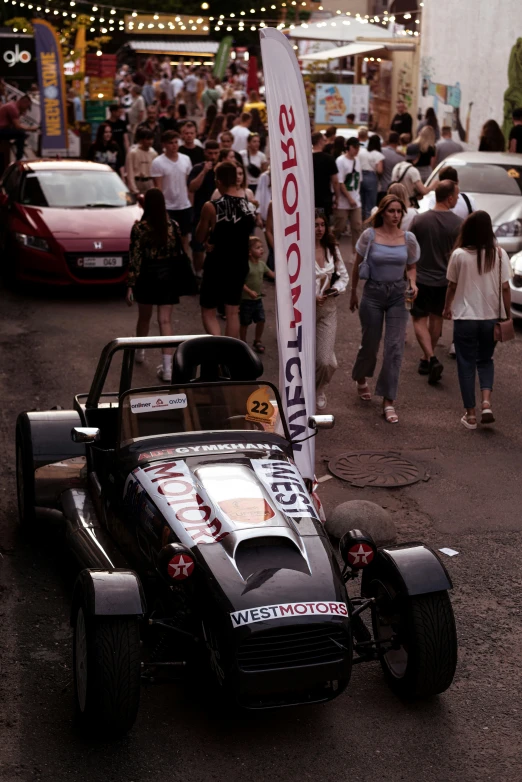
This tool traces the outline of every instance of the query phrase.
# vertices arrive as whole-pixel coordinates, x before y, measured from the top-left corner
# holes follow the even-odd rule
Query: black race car
[[[448,591],[451,580],[435,554],[420,542],[379,549],[364,531],[348,531],[341,541],[342,569],[325,531],[311,492],[292,461],[293,449],[276,387],[258,379],[264,370],[258,357],[244,343],[224,337],[198,337],[118,339],[105,346],[89,393],[76,396],[73,410],[21,413],[16,428],[17,477],[20,520],[28,530],[41,523],[41,508],[63,521],[68,545],[81,568],[73,593],[71,619],[74,630],[74,675],[77,718],[84,728],[115,736],[129,730],[137,715],[141,682],[201,673],[203,660],[225,695],[246,708],[259,709],[326,701],[340,694],[348,683],[353,663],[379,659],[389,683],[400,696],[431,696],[450,687],[456,666],[456,632]],[[135,349],[177,346],[170,385],[135,388],[132,382]],[[103,392],[112,357],[123,350],[119,392]],[[362,572],[361,598],[348,598],[346,583]],[[334,425],[331,416],[311,417],[311,428]],[[367,609],[372,629],[360,617]]]

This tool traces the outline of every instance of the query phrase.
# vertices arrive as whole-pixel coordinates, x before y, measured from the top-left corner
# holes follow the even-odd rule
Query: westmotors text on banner
[[[66,99],[64,70],[60,43],[56,30],[51,24],[41,19],[33,19],[33,23],[38,75],[38,83],[40,94],[42,139],[41,143],[43,156],[66,154],[68,145],[68,135],[66,115]]]
[[[280,367],[280,388],[292,438],[301,439],[314,433],[308,426],[308,417],[315,413],[315,271],[314,194],[309,115],[302,79],[293,49],[281,31],[266,27],[260,32],[269,125],[270,155],[277,304],[277,324]],[[295,460],[303,478],[314,479],[315,444],[312,438],[294,446]]]

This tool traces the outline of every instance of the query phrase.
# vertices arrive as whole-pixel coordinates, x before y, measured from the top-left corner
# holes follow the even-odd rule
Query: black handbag
[[[260,168],[254,164],[253,165],[250,161],[250,156],[248,152],[247,154],[248,162],[247,171],[250,175],[252,177],[258,179],[261,174],[262,173]]]

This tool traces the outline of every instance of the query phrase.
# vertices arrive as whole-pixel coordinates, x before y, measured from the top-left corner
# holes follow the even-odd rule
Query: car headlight
[[[48,242],[40,237],[31,235],[27,235],[22,233],[16,233],[15,235],[18,242],[23,245],[30,248],[48,252],[50,251],[50,248]]]
[[[512,221],[502,224],[497,227],[494,234],[498,237],[515,237],[522,236],[522,219],[517,219]]]

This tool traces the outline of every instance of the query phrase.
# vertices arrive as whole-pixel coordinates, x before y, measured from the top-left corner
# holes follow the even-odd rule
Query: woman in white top
[[[247,183],[249,188],[255,193],[261,175],[266,169],[268,165],[266,155],[260,151],[260,136],[256,133],[251,133],[248,138],[247,148],[240,151],[247,174]]]
[[[381,151],[381,143],[380,138],[376,133],[369,138],[367,149],[362,144],[359,148],[359,160],[362,170],[362,179],[360,191],[362,206],[362,216],[364,221],[369,218],[373,209],[377,203],[378,185],[379,181],[378,177],[383,173],[383,166],[384,156]]]
[[[466,411],[460,422],[468,429],[477,429],[475,393],[475,381],[477,372],[481,391],[481,424],[494,423],[491,399],[494,376],[493,353],[496,345],[494,336],[495,324],[501,319],[509,318],[511,303],[509,283],[510,275],[509,259],[507,253],[497,246],[490,216],[484,211],[480,210],[471,214],[462,225],[460,235],[448,266],[447,277],[449,281],[443,317],[454,320],[454,340],[461,394]]]
[[[324,211],[318,208],[315,213],[315,257],[316,291],[316,404],[317,410],[325,410],[327,402],[325,390],[338,366],[335,354],[335,343],[337,324],[337,296],[345,291],[349,280],[348,274],[337,244],[332,234],[327,230]]]

